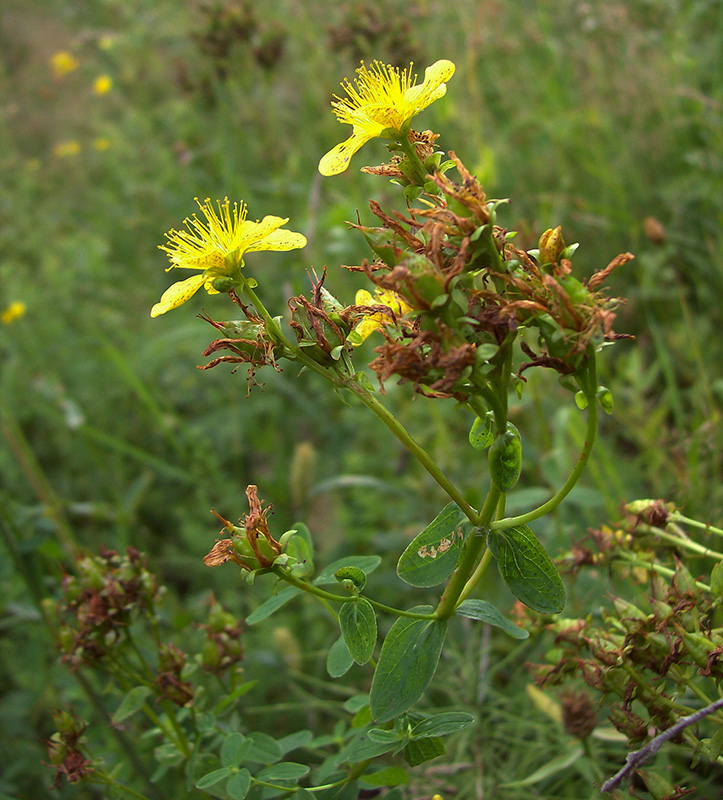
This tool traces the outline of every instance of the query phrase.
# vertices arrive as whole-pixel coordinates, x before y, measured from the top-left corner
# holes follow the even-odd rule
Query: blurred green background
[[[201,562],[218,532],[210,507],[233,519],[246,512],[243,490],[251,482],[274,507],[273,529],[283,532],[298,516],[307,519],[324,560],[349,552],[381,552],[389,564],[445,502],[440,490],[363,409],[344,405],[314,376],[264,371],[248,397],[244,370],[196,371],[213,330],[194,316],[203,306],[216,320],[230,313],[227,301],[201,293],[180,310],[151,321],[148,310],[171,281],[159,243],[195,209],[194,197],[244,199],[251,218],[279,214],[310,240],[303,252],[251,254],[247,263],[269,308],[284,314],[287,297],[308,290],[307,268],[328,266],[327,287],[350,304],[361,277],[338,268],[367,256],[363,238],[348,229],[347,220],[372,221],[366,200],[399,201],[394,186],[357,171],[387,156],[380,141],[367,144],[344,175],[323,180],[315,170],[320,156],[349,133],[330,113],[329,100],[362,59],[423,67],[445,57],[458,65],[446,97],[423,112],[416,125],[440,132],[439,146],[455,151],[495,197],[511,197],[500,218],[524,248],[534,247],[542,230],[561,224],[567,242],[582,242],[576,264],[585,277],[628,249],[637,259],[613,275],[611,291],[627,298],[615,330],[636,335],[603,354],[601,378],[617,401],[583,481],[555,516],[536,525],[553,557],[592,527],[614,520],[621,502],[643,496],[665,497],[698,518],[717,524],[723,519],[723,371],[723,236],[723,5],[717,0],[410,2],[406,0],[325,4],[276,0],[3,0],[0,11],[0,498],[3,524],[28,572],[23,581],[8,553],[0,561],[0,725],[9,766],[0,780],[0,797],[44,797],[43,738],[53,730],[48,711],[73,693],[29,598],[28,575],[40,596],[53,596],[74,550],[133,546],[147,553],[168,589],[169,625],[188,632],[207,609],[209,590],[243,617],[269,593],[240,585],[231,571],[205,569]],[[510,511],[528,507],[565,479],[583,439],[584,422],[552,375],[535,375],[512,413],[526,440],[522,488],[510,498]],[[465,438],[471,420],[449,401],[413,400],[408,386],[389,386],[386,400],[474,503],[483,495],[485,473]],[[309,659],[322,670],[330,627],[301,606],[281,619],[292,638],[304,629]],[[283,647],[266,631],[248,633],[249,670],[274,664],[283,672]],[[378,590],[397,598],[411,589],[389,581]],[[569,615],[586,613],[582,597]]]

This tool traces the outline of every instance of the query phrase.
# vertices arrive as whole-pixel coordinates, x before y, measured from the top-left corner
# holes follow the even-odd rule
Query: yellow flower
[[[81,148],[80,143],[75,140],[67,140],[56,144],[53,149],[53,155],[58,158],[64,158],[74,156],[81,152]]]
[[[454,74],[455,66],[450,60],[439,60],[425,70],[424,83],[415,85],[416,75],[412,75],[412,65],[404,71],[375,60],[369,69],[364,64],[358,69],[354,87],[348,80],[341,85],[348,97],[344,98],[336,97],[332,105],[335,113],[340,122],[354,126],[352,136],[328,152],[319,162],[319,172],[326,176],[338,174],[346,170],[352,156],[371,138],[396,138],[399,134],[405,135],[410,119],[446,93],[446,83]]]
[[[112,80],[110,76],[103,74],[96,78],[93,85],[93,90],[96,95],[103,95],[109,92],[112,87]]]
[[[168,254],[171,264],[166,271],[175,268],[196,270],[202,272],[174,284],[165,291],[160,300],[151,310],[151,316],[156,317],[184,303],[203,286],[210,295],[220,292],[213,284],[220,278],[229,278],[229,289],[242,281],[240,269],[244,267],[243,253],[263,250],[274,251],[285,251],[305,247],[306,239],[302,234],[282,229],[289,219],[266,215],[263,220],[254,222],[246,220],[247,209],[244,203],[230,203],[227,197],[223,202],[217,201],[218,214],[208,198],[202,203],[195,198],[205,217],[205,222],[194,215],[184,221],[187,230],[172,230],[166,234],[168,245],[158,246]]]
[[[93,147],[96,151],[101,152],[107,150],[111,147],[111,142],[109,139],[102,137],[97,137],[93,142]]]
[[[26,304],[20,301],[16,301],[9,304],[0,314],[0,320],[3,324],[8,325],[23,317],[26,311]]]
[[[399,295],[391,291],[377,288],[373,296],[366,290],[358,290],[355,297],[355,306],[369,306],[382,305],[387,307],[396,315],[402,315],[412,310],[411,306]],[[363,341],[374,331],[381,328],[391,321],[391,317],[383,312],[375,312],[366,317],[354,327],[354,332],[360,337],[358,341],[352,343],[358,346]]]
[[[79,62],[69,51],[57,51],[50,59],[51,68],[55,77],[59,79],[78,68]]]

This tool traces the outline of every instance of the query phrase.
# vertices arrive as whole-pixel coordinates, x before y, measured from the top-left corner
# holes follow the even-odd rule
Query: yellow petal
[[[152,307],[150,317],[156,317],[181,305],[193,296],[204,283],[205,281],[203,274],[192,276],[185,280],[176,283],[169,287],[163,294],[159,302]]]
[[[381,327],[379,320],[372,317],[364,319],[355,326],[354,330],[360,338],[360,340],[353,342],[354,346],[359,346],[363,341],[367,339],[370,334]]]
[[[334,147],[333,149],[323,156],[319,163],[318,170],[324,176],[332,176],[344,172],[348,167],[352,155],[358,151],[373,135],[368,133],[355,131],[350,138]]]
[[[417,111],[421,110],[446,94],[446,83],[453,75],[455,71],[455,64],[448,60],[440,60],[426,68],[424,83],[411,87],[405,92],[404,99],[406,103],[417,106]]]
[[[249,245],[246,249],[246,253],[260,250],[275,251],[285,251],[294,249],[303,248],[307,243],[307,239],[301,234],[296,232],[280,229],[278,229],[268,234],[262,239]]]

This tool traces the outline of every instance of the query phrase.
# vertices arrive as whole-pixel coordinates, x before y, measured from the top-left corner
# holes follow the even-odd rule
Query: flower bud
[[[538,243],[540,264],[543,265],[556,263],[560,255],[565,248],[565,244],[561,232],[561,225],[553,229],[547,229],[541,236]]]

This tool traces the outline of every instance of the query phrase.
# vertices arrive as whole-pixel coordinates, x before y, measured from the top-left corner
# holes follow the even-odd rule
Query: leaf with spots
[[[455,503],[449,503],[425,529],[412,540],[399,559],[397,567],[397,574],[404,582],[417,587],[432,587],[447,580],[456,567],[465,539],[472,527],[467,521],[465,515]]]

